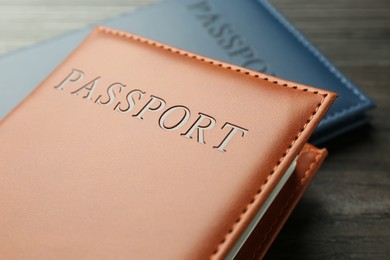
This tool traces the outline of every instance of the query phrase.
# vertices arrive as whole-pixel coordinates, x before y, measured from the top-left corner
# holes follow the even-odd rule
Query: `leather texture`
[[[114,28],[134,33],[203,55],[227,62],[254,69],[308,85],[337,92],[340,96],[322,121],[311,140],[316,143],[321,143],[342,133],[365,123],[370,119],[365,112],[374,106],[373,102],[357,87],[353,84],[336,68],[290,23],[271,5],[267,1],[247,0],[243,1],[229,0],[216,0],[212,1],[194,0],[170,0],[146,7],[103,23]],[[7,71],[0,76],[1,103],[0,118],[5,115],[53,70],[81,41],[92,28],[86,29],[59,37],[20,51],[5,56],[0,59],[0,71]]]
[[[262,259],[295,207],[313,178],[318,169],[327,155],[327,151],[324,149],[319,149],[309,144],[306,144],[299,155],[297,166],[294,172],[277,196],[265,215],[250,236],[237,255],[236,259],[248,260],[255,259]]]
[[[0,209],[0,258],[11,259],[130,259],[221,259],[225,257],[299,152],[336,97],[334,93],[305,86],[194,54],[143,38],[100,26],[14,110],[0,124]],[[159,122],[168,108],[184,105],[191,111],[189,120],[175,131],[164,129]],[[182,135],[197,122],[200,113],[212,115],[215,120],[215,128],[204,130],[204,141],[194,132],[192,139]],[[225,128],[226,122],[245,127],[248,134],[234,136],[223,153],[212,147],[233,131]],[[126,112],[115,111],[120,101],[122,110],[129,92],[135,89],[143,91],[144,95],[133,96],[134,106]],[[167,101],[163,110],[155,104],[140,114],[149,103],[158,97]],[[170,125],[185,118],[177,115],[164,122]],[[71,74],[76,70],[83,71],[83,76]],[[199,125],[206,128],[212,125],[210,121]]]

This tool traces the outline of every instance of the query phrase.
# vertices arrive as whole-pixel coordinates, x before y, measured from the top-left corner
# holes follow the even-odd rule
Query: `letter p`
[[[72,82],[76,82],[83,79],[84,75],[85,74],[81,71],[76,69],[72,69],[72,72],[57,86],[55,86],[56,89],[63,90],[64,86],[68,83]]]

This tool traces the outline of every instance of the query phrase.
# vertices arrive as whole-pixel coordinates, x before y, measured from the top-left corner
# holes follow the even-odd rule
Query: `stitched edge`
[[[191,58],[213,65],[236,72],[244,74],[260,79],[276,84],[281,86],[290,88],[321,95],[325,97],[329,94],[323,93],[318,90],[312,90],[308,88],[302,88],[296,85],[290,85],[286,83],[283,84],[276,80],[272,80],[257,73],[253,71],[248,70],[244,68],[237,68],[233,65],[229,66],[198,55],[186,52],[164,44],[155,42],[150,40],[127,33],[104,27],[100,26],[99,25],[98,30],[104,33],[129,39],[143,43],[163,49],[170,52]]]
[[[241,68],[229,66],[219,62],[193,54],[159,43],[149,40],[127,33],[100,26],[97,26],[98,30],[104,33],[129,39],[160,48],[167,51],[191,58],[216,66],[236,72],[251,76],[263,80],[268,81],[281,86],[312,93],[317,95],[321,95],[322,97],[321,101],[317,104],[316,108],[311,114],[301,129],[297,134],[276,164],[270,174],[268,174],[263,183],[252,198],[247,204],[245,208],[229,230],[227,232],[218,245],[215,251],[211,254],[210,258],[217,254],[222,245],[228,240],[227,238],[232,234],[235,228],[240,222],[253,204],[260,195],[266,185],[290,151],[303,132],[314,117],[328,95],[327,93],[322,93],[317,90],[312,90],[308,88],[302,88],[295,85],[293,86],[283,82],[283,84],[276,80],[272,81],[258,73]]]
[[[316,165],[322,156],[320,152],[314,159],[312,163],[309,166],[304,175],[300,180],[300,184],[298,185],[294,191],[290,196],[282,208],[279,215],[270,227],[267,232],[263,239],[260,243],[258,249],[257,247],[257,251],[261,250],[261,249],[263,245],[266,241],[270,234],[272,234],[276,228],[280,220],[283,216],[285,211],[294,198],[300,190],[301,187],[305,181],[308,176],[310,172],[312,172],[313,167]],[[307,150],[312,152],[312,149]]]
[[[232,226],[225,235],[223,239],[222,239],[217,247],[217,248],[212,254],[210,257],[211,258],[219,252],[219,250],[224,243],[228,240],[228,238],[233,232],[236,226],[240,223],[243,218],[243,217],[248,211],[253,204],[259,197],[265,186],[268,182],[286,156],[290,151],[304,130],[311,121],[314,116],[317,112],[323,103],[324,99],[325,100],[325,96],[317,106],[315,110],[311,115],[300,131],[291,143],[277,163],[271,172],[266,178],[264,182],[256,192],[256,193],[246,206],[245,208],[237,219]]]
[[[340,82],[344,86],[348,89],[359,98],[361,102],[331,113],[326,115],[321,121],[325,123],[341,114],[345,114],[346,112],[354,110],[370,103],[368,97],[364,96],[362,92],[356,87],[343,75],[338,70],[328,59],[306,39],[300,31],[295,27],[279,12],[269,3],[263,0],[258,1],[283,27],[284,27],[308,50],[328,69],[330,73],[334,75]]]
[[[337,111],[331,113],[327,116],[326,116],[321,120],[320,124],[322,124],[324,125],[329,123],[329,121],[334,120],[334,119],[337,115],[338,117],[342,116],[346,114],[350,111],[355,110],[361,107],[364,107],[362,106],[369,103],[368,101],[364,103],[357,103],[344,108],[342,108]]]

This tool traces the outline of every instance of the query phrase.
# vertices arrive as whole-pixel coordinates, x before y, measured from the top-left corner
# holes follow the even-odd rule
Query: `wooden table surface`
[[[268,259],[278,258],[295,259],[390,259],[390,93],[390,0],[271,0],[275,5],[322,51],[351,79],[377,102],[378,108],[372,112],[374,118],[370,124],[340,137],[326,144],[330,154],[327,160],[267,255]],[[110,0],[0,0],[0,53],[4,53],[80,27],[103,18],[111,17],[135,7],[157,1],[155,0]]]

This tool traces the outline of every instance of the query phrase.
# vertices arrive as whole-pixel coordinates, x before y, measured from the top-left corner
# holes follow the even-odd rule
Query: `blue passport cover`
[[[170,0],[138,9],[138,10],[98,24],[103,24],[110,27],[127,31],[210,57],[256,70],[290,80],[337,92],[339,97],[319,125],[312,139],[315,143],[319,143],[367,122],[369,118],[366,112],[375,105],[359,88],[354,85],[317,50],[300,32],[267,1],[263,0]],[[0,104],[0,120],[10,111],[64,59],[83,39],[95,25],[91,25],[87,28],[51,39],[36,45],[3,56],[0,60]]]

